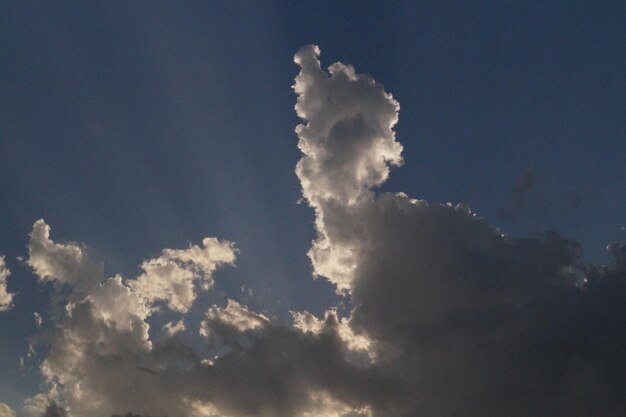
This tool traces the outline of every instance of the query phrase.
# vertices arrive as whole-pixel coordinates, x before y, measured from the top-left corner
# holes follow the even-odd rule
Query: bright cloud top
[[[0,402],[0,417],[17,417],[16,413],[7,405],[3,403]]]
[[[374,195],[371,189],[383,183],[389,175],[389,165],[401,165],[402,146],[395,140],[395,134],[392,129],[398,119],[399,103],[370,77],[356,73],[353,67],[338,62],[330,66],[328,72],[322,70],[318,57],[320,53],[318,46],[304,46],[295,56],[295,61],[301,68],[300,74],[296,77],[294,89],[298,96],[295,112],[308,123],[298,125],[296,131],[300,140],[298,146],[304,155],[297,164],[296,171],[302,185],[303,195],[316,211],[316,225],[319,235],[309,253],[316,274],[327,277],[341,290],[348,290],[351,283],[356,265],[352,261],[356,243],[342,235],[333,233],[333,225],[338,219],[332,216],[334,206],[350,206],[371,200]]]
[[[179,250],[165,249],[160,257],[144,261],[141,266],[144,272],[129,284],[135,291],[151,303],[160,300],[165,301],[168,307],[174,311],[183,312],[188,311],[196,297],[197,293],[196,286],[208,291],[213,284],[212,274],[219,265],[226,264],[231,264],[235,261],[236,252],[232,243],[228,242],[221,242],[214,238],[205,238],[202,242],[202,247],[194,244],[187,249]]]
[[[27,262],[41,281],[49,281],[59,285],[68,284],[88,291],[102,279],[102,267],[87,256],[83,247],[77,244],[62,244],[53,242],[50,238],[50,227],[41,218],[33,226],[28,247],[29,255]]]
[[[164,301],[173,311],[186,312],[197,295],[198,287],[208,289],[213,283],[212,274],[219,265],[234,262],[235,250],[232,243],[205,237],[202,247],[195,245],[183,250],[165,249],[159,258],[149,259],[142,264],[143,273],[131,281],[118,275],[104,280],[101,266],[94,262],[79,244],[60,244],[50,240],[50,228],[42,219],[34,224],[29,245],[28,263],[41,281],[52,281],[57,289],[55,295],[57,302],[66,304],[53,316],[57,326],[47,341],[50,347],[40,369],[51,388],[46,400],[64,404],[70,416],[109,416],[117,411],[134,410],[141,404],[141,412],[174,414],[180,410],[166,404],[178,403],[180,394],[168,394],[161,381],[145,370],[158,369],[153,351],[153,341],[149,338],[147,318],[152,314],[155,301]],[[178,325],[164,328],[164,333],[170,335],[185,328]]]

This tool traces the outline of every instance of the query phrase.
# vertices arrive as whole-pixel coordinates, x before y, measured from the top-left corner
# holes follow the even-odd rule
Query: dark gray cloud
[[[147,416],[142,416],[130,413],[127,413],[123,415],[113,415],[110,417],[149,417]]]
[[[67,415],[64,409],[60,406],[54,401],[50,401],[46,409],[42,415],[41,417],[66,417]]]
[[[352,196],[334,197],[334,170],[298,171],[305,196],[316,212],[316,225],[319,235],[311,253],[315,271],[351,294],[354,309],[349,323],[354,331],[371,339],[377,365],[401,379],[407,391],[397,393],[394,412],[375,406],[378,415],[437,416],[582,416],[594,414],[617,416],[626,413],[626,368],[620,354],[626,347],[626,311],[624,304],[626,293],[621,245],[608,247],[616,258],[616,266],[612,268],[585,265],[579,245],[553,232],[531,239],[517,239],[505,235],[464,206],[440,205],[414,200],[402,194],[374,194],[368,191],[379,182],[363,182],[352,188]],[[316,91],[326,91],[333,83],[348,82],[371,93],[359,92],[358,97],[381,97],[381,115],[394,99],[378,90],[379,86],[362,76],[341,76],[354,73],[352,68],[334,64],[330,76],[315,74],[322,71],[319,65],[311,65],[318,51],[303,48],[297,61],[306,63],[296,81],[299,115],[308,121],[307,128],[298,129],[305,162],[332,155],[332,161],[351,160],[351,166],[368,168],[371,160],[393,163],[396,159],[385,158],[375,144],[395,140],[388,130],[376,131],[382,126],[371,99],[363,107],[352,105],[341,114],[331,113],[320,104]],[[534,171],[526,170],[512,188],[512,205],[522,208],[535,181]],[[343,140],[358,141],[355,137],[364,136],[357,155],[347,146],[349,157],[337,154]],[[353,102],[339,93],[337,99],[331,94],[329,102]],[[396,119],[388,116],[384,129],[391,129]],[[326,126],[322,131],[314,134],[313,126]],[[317,178],[329,172],[327,181]],[[355,127],[346,133],[346,125]],[[387,172],[378,165],[377,172]]]
[[[379,231],[366,242],[367,248],[360,257],[352,292],[355,309],[351,320],[355,330],[364,332],[373,340],[380,356],[411,385],[411,395],[398,401],[407,405],[406,415],[465,416],[546,416],[551,415],[586,416],[603,406],[603,415],[622,415],[626,410],[624,402],[626,366],[620,354],[626,347],[626,309],[621,300],[626,299],[626,277],[623,269],[601,270],[596,276],[581,262],[579,246],[553,233],[534,239],[513,239],[502,236],[485,222],[452,207],[424,205],[412,207],[396,197],[389,201],[379,200],[384,207],[365,220]],[[585,274],[589,282],[577,286],[574,272]]]

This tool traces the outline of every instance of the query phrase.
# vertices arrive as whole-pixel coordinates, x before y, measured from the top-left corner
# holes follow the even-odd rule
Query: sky
[[[626,209],[626,8],[622,2],[435,2],[3,2],[0,6],[0,402],[0,417],[223,416],[543,416],[624,415],[626,327]]]

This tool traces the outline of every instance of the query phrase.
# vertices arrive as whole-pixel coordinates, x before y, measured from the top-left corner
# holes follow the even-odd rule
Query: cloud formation
[[[58,286],[69,285],[81,291],[88,291],[102,280],[102,265],[95,262],[89,257],[81,245],[73,243],[62,244],[53,242],[50,238],[50,226],[41,219],[35,222],[31,233],[28,247],[29,255],[27,263],[33,270],[41,282],[52,282]]]
[[[614,268],[599,268],[584,264],[579,245],[553,232],[533,239],[516,239],[505,235],[462,205],[433,204],[398,193],[375,193],[374,188],[387,179],[389,167],[402,161],[391,129],[397,120],[397,102],[369,77],[356,75],[353,68],[338,63],[330,67],[328,74],[320,68],[317,47],[305,47],[295,56],[302,69],[296,80],[297,112],[307,122],[296,129],[304,155],[296,171],[302,183],[304,197],[315,210],[318,235],[310,253],[315,272],[336,285],[339,290],[350,294],[354,309],[349,320],[352,331],[369,339],[379,367],[400,378],[407,390],[396,394],[393,412],[372,402],[377,415],[470,416],[495,416],[590,415],[602,408],[602,415],[623,415],[626,410],[625,362],[618,353],[626,349],[626,306],[616,300],[626,300],[626,275],[618,255]],[[517,186],[522,197],[532,184],[528,177]],[[342,111],[333,107],[341,102]]]
[[[40,370],[50,387],[49,397],[59,401],[46,406],[42,415],[54,415],[66,410],[69,416],[109,416],[114,413],[125,413],[132,410],[149,415],[179,415],[188,411],[180,389],[171,389],[178,378],[155,378],[155,371],[143,373],[142,369],[159,370],[164,366],[156,356],[156,351],[162,352],[165,348],[156,349],[148,334],[149,326],[147,319],[155,311],[154,302],[163,301],[175,311],[186,311],[197,294],[196,281],[202,286],[209,287],[212,282],[212,274],[219,264],[233,262],[235,254],[232,244],[209,238],[203,239],[203,247],[194,245],[184,250],[165,249],[160,257],[146,261],[142,265],[143,273],[133,280],[126,280],[118,275],[104,280],[101,266],[94,262],[80,245],[74,243],[60,244],[50,240],[50,228],[42,219],[34,224],[29,245],[28,263],[41,281],[52,281],[55,291],[55,300],[59,307],[54,313],[55,328],[46,337],[47,353]],[[179,325],[164,328],[164,332],[169,335],[184,328]],[[32,409],[41,409],[41,400],[26,404]]]
[[[9,293],[7,289],[7,279],[10,275],[10,270],[6,266],[5,260],[4,256],[0,256],[0,311],[5,311],[11,308],[13,301],[13,294]]]
[[[354,277],[354,252],[360,244],[352,239],[358,230],[348,235],[335,233],[335,223],[342,220],[332,215],[338,212],[335,208],[355,209],[375,198],[372,189],[385,181],[389,174],[389,165],[401,165],[402,146],[395,140],[395,134],[392,129],[398,119],[399,103],[370,77],[356,73],[353,67],[339,63],[332,64],[327,71],[322,70],[318,57],[320,52],[318,46],[304,46],[295,56],[295,62],[302,68],[295,80],[294,89],[298,97],[295,109],[298,115],[308,123],[296,126],[299,141],[298,146],[303,154],[295,169],[301,184],[304,197],[316,211],[316,225],[319,235],[309,253],[316,274],[327,277],[340,290],[348,290]]]
[[[198,352],[182,342],[177,335],[188,331],[183,320],[163,326],[161,334],[150,335],[150,317],[157,312],[154,305],[164,299],[169,307],[173,299],[151,294],[171,294],[170,288],[183,285],[194,288],[193,279],[180,280],[180,269],[198,274],[203,281],[212,283],[212,274],[217,266],[234,261],[234,245],[207,238],[203,242],[203,248],[194,245],[185,250],[164,250],[161,257],[142,263],[144,273],[131,280],[118,275],[105,279],[90,265],[96,265],[81,245],[73,243],[59,244],[50,239],[50,228],[41,220],[34,225],[29,248],[38,247],[35,260],[27,260],[41,281],[52,281],[56,306],[52,319],[55,325],[42,339],[48,350],[41,365],[41,372],[50,390],[26,402],[25,415],[40,417],[54,415],[106,417],[130,413],[143,416],[288,416],[315,415],[322,410],[333,415],[343,415],[352,409],[365,410],[367,397],[389,395],[378,386],[389,385],[388,378],[373,368],[367,369],[346,358],[352,347],[346,346],[337,319],[330,318],[308,329],[274,322],[231,299],[224,307],[210,306],[199,329],[192,329],[205,339],[209,352]],[[146,264],[166,265],[169,261],[176,266],[153,275],[147,272]],[[88,285],[79,282],[81,270],[87,272]],[[172,309],[178,313],[186,313],[186,309]],[[146,290],[152,282],[156,288]],[[45,245],[38,245],[43,238]]]
[[[109,417],[113,416],[266,417],[544,417],[626,416],[626,248],[618,243],[607,247],[615,262],[607,267],[585,263],[580,246],[553,231],[530,239],[507,236],[462,204],[434,204],[399,193],[385,193],[375,190],[388,178],[391,167],[402,165],[401,147],[392,130],[398,119],[399,103],[370,77],[358,74],[353,67],[338,62],[323,70],[317,46],[305,46],[294,57],[301,70],[295,81],[296,111],[303,121],[296,129],[303,155],[296,168],[305,201],[314,209],[317,235],[309,252],[315,274],[328,280],[345,296],[352,310],[343,318],[332,305],[321,319],[306,311],[292,311],[292,323],[273,319],[232,299],[224,306],[210,306],[199,326],[192,328],[187,316],[199,290],[212,288],[215,269],[235,262],[236,250],[232,243],[209,238],[184,250],[164,249],[159,257],[143,261],[138,278],[103,277],[101,265],[91,259],[82,244],[52,242],[49,227],[42,219],[33,225],[27,262],[41,282],[51,282],[55,292],[52,330],[43,339],[47,347],[41,371],[49,390],[25,402],[26,416]],[[179,318],[157,329],[149,324],[162,305]],[[198,350],[181,335],[201,337],[206,348]]]
[[[214,238],[204,238],[201,246],[191,245],[188,249],[180,250],[165,249],[160,257],[144,261],[141,266],[144,272],[129,284],[134,290],[149,302],[164,301],[169,308],[175,311],[183,313],[189,310],[197,294],[196,287],[200,286],[203,290],[208,290],[213,284],[212,274],[219,265],[234,263],[236,251],[233,244],[229,242],[221,242]]]
[[[0,403],[0,417],[17,417],[16,413],[7,405],[1,402]]]

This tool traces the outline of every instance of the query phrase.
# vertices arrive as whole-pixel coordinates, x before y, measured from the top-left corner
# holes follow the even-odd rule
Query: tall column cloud
[[[296,112],[304,121],[296,129],[303,155],[295,170],[301,182],[304,198],[315,211],[318,236],[309,253],[315,273],[333,283],[339,292],[349,295],[354,306],[348,322],[353,332],[368,339],[378,366],[403,380],[406,391],[396,393],[393,412],[372,402],[376,415],[438,416],[586,416],[602,409],[602,415],[616,416],[625,414],[626,362],[619,353],[626,350],[626,273],[615,245],[608,248],[617,261],[613,267],[594,267],[584,262],[580,245],[552,231],[534,238],[514,238],[504,234],[462,204],[434,204],[399,193],[377,193],[375,189],[387,179],[390,166],[401,164],[400,147],[392,132],[399,106],[380,84],[339,62],[323,70],[319,61],[320,49],[310,45],[299,50],[294,59],[301,69],[294,87],[297,96]]]
[[[358,244],[345,234],[337,232],[333,224],[342,220],[333,215],[336,207],[350,208],[371,201],[373,197],[372,189],[385,181],[389,174],[389,166],[402,164],[402,146],[396,141],[393,126],[397,123],[399,106],[398,102],[370,77],[356,73],[353,67],[339,63],[332,64],[327,71],[322,70],[318,57],[321,52],[317,46],[305,46],[298,51],[294,60],[302,68],[295,80],[294,89],[298,97],[295,108],[297,113],[307,123],[298,125],[296,129],[299,139],[299,149],[304,153],[295,170],[301,183],[304,197],[316,211],[316,225],[319,235],[308,255],[312,258],[315,273],[326,277],[341,290],[349,289],[353,277],[355,265],[351,261]]]

